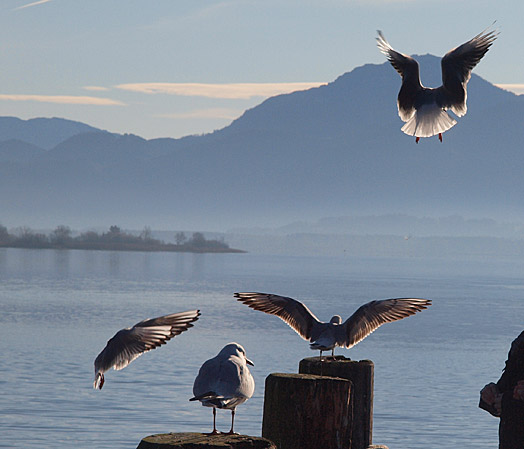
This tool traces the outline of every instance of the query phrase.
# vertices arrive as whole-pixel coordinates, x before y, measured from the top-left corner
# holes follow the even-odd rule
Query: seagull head
[[[342,323],[342,319],[340,315],[335,315],[331,318],[330,323],[330,324],[339,325]]]
[[[233,342],[228,344],[220,351],[219,355],[228,356],[236,356],[244,360],[248,365],[254,366],[253,362],[247,358],[245,349],[239,343]]]

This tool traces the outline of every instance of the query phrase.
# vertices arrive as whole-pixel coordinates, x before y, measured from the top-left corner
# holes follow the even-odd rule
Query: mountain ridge
[[[424,139],[417,145],[400,131],[401,124],[395,103],[401,80],[388,63],[364,65],[340,76],[330,83],[312,89],[274,96],[246,111],[228,126],[205,135],[145,140],[137,136],[113,134],[98,130],[70,136],[30,162],[5,162],[0,165],[0,201],[3,211],[23,222],[48,216],[60,222],[81,226],[80,220],[99,218],[100,224],[120,223],[140,227],[145,223],[157,227],[221,229],[242,226],[277,226],[293,221],[334,216],[400,213],[419,216],[444,216],[457,214],[469,217],[501,217],[508,221],[523,218],[520,203],[524,193],[523,160],[520,149],[524,136],[524,127],[519,118],[524,116],[524,98],[498,88],[474,74],[468,86],[468,112],[445,136],[442,144],[436,139]],[[440,59],[429,55],[419,56],[422,81],[429,86],[440,84]],[[14,188],[22,181],[24,189]],[[0,126],[0,141],[5,139]]]

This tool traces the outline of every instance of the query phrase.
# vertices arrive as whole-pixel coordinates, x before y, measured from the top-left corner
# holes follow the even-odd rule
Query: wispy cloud
[[[49,103],[85,105],[108,106],[121,106],[126,104],[119,101],[106,98],[102,98],[86,96],[63,96],[41,95],[11,94],[0,94],[0,100],[15,101],[29,101]]]
[[[324,82],[295,82],[293,83],[241,83],[219,84],[191,83],[136,83],[122,84],[115,86],[118,89],[149,94],[164,94],[186,96],[195,96],[211,98],[230,99],[249,99],[255,97],[268,97],[284,93],[307,89],[325,84]]]
[[[210,108],[208,109],[203,109],[195,110],[179,113],[158,114],[157,117],[165,118],[180,119],[225,119],[232,120],[238,118],[243,112],[243,110],[239,110],[224,108]]]
[[[90,91],[108,91],[109,89],[110,88],[99,86],[83,86],[82,89]]]
[[[507,90],[519,95],[524,94],[524,83],[516,83],[512,84],[496,84],[494,85],[502,89]]]
[[[14,10],[19,10],[35,6],[50,2],[53,0],[40,0],[38,1],[37,1],[14,8]]]

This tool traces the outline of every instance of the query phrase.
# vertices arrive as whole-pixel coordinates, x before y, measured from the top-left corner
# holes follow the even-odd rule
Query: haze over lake
[[[234,301],[233,291],[261,291],[283,294],[304,301],[320,319],[327,320],[336,312],[347,318],[360,305],[372,299],[412,296],[433,299],[430,309],[407,319],[381,327],[353,349],[336,351],[357,360],[370,358],[375,364],[374,443],[388,445],[390,449],[448,448],[467,447],[486,449],[497,445],[497,420],[477,408],[479,390],[485,383],[499,378],[511,342],[522,329],[524,285],[521,275],[524,263],[519,258],[380,258],[275,256],[251,254],[190,254],[0,249],[0,291],[2,356],[0,360],[0,381],[3,393],[0,398],[2,446],[14,448],[135,448],[143,436],[158,432],[210,431],[212,422],[211,410],[188,401],[192,394],[192,384],[201,364],[231,340],[241,343],[255,364],[252,370],[256,384],[255,396],[237,409],[236,425],[238,432],[260,436],[265,376],[272,372],[297,372],[300,359],[316,354],[280,319],[256,312]],[[108,371],[103,391],[92,390],[94,359],[114,332],[145,318],[200,307],[202,315],[194,327],[162,347],[142,356],[121,372]],[[230,412],[218,412],[218,428],[228,431]]]

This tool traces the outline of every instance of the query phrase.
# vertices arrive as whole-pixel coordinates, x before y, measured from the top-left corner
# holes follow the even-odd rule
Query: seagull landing
[[[193,390],[194,397],[189,401],[200,401],[203,406],[213,407],[213,430],[209,435],[221,434],[216,428],[216,408],[227,409],[231,410],[231,428],[228,435],[234,434],[234,420],[236,407],[251,398],[254,392],[255,384],[247,365],[255,365],[246,356],[246,352],[242,346],[234,342],[227,345],[213,358],[206,361],[200,369],[194,383]]]
[[[402,128],[402,132],[416,137],[416,144],[423,137],[430,137],[437,134],[442,143],[442,134],[457,123],[445,110],[451,109],[458,117],[466,115],[467,84],[471,76],[471,72],[489,49],[497,37],[499,32],[487,29],[477,35],[467,42],[449,51],[441,60],[442,79],[443,83],[439,88],[428,88],[423,86],[420,80],[418,63],[411,57],[396,51],[389,44],[380,30],[378,32],[377,43],[378,47],[402,78],[402,82],[397,101],[399,116],[406,123]]]
[[[119,331],[108,341],[106,346],[97,357],[94,363],[95,371],[95,378],[93,386],[96,389],[102,389],[104,382],[104,373],[112,368],[116,370],[120,370],[128,366],[131,362],[144,353],[164,344],[172,338],[193,326],[193,322],[197,320],[200,315],[200,310],[191,310],[193,311],[182,312],[144,320],[136,324],[132,327],[123,329]]]
[[[313,313],[302,303],[291,298],[272,294],[249,292],[251,293],[234,293],[237,300],[256,310],[278,316],[291,327],[304,339],[310,341],[310,348],[314,350],[320,350],[321,360],[323,351],[331,350],[334,356],[334,348],[338,346],[342,347],[351,348],[370,334],[383,324],[399,320],[414,314],[426,308],[431,305],[431,300],[414,298],[405,298],[389,299],[372,301],[362,306],[350,317],[343,324],[341,317],[337,315],[333,316],[329,323],[319,321]]]

